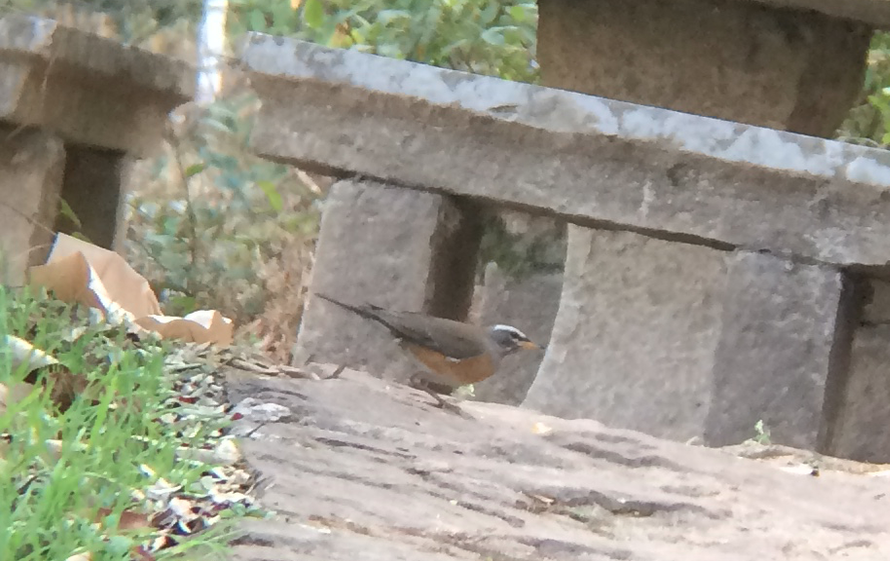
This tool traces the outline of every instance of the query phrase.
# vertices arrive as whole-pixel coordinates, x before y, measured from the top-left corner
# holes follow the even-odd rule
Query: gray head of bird
[[[537,350],[542,348],[530,340],[523,332],[516,328],[508,325],[499,324],[489,327],[489,337],[495,351],[502,357],[509,355],[521,349]]]

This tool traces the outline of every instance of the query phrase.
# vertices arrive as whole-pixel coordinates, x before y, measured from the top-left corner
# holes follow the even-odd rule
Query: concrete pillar
[[[14,285],[22,284],[28,266],[40,264],[45,261],[54,237],[53,222],[58,208],[65,162],[65,153],[62,141],[53,135],[36,129],[0,126],[0,270],[2,282]]]
[[[840,320],[844,280],[840,272],[787,264],[769,256],[745,255],[725,269],[726,254],[712,249],[644,239],[633,234],[575,231],[570,244],[562,299],[549,352],[525,403],[549,413],[592,417],[603,422],[677,439],[706,435],[711,443],[729,443],[749,437],[759,417],[772,424],[777,441],[811,447],[828,446],[835,404],[825,393],[843,383],[840,367],[851,343]],[[831,136],[860,91],[871,30],[867,25],[811,11],[806,12],[735,0],[596,0],[550,0],[540,3],[538,51],[543,85],[730,120],[815,135]]]
[[[422,311],[442,317],[465,320],[470,307],[481,222],[475,208],[445,196],[394,187],[371,181],[346,180],[335,183],[327,198],[321,225],[316,262],[312,274],[311,289],[350,303],[370,303],[397,310]],[[311,299],[302,319],[295,351],[295,363],[309,360],[365,367],[375,375],[403,381],[420,369],[396,344],[385,328],[320,299]]]
[[[827,266],[798,264],[770,254],[743,251],[736,253],[730,261],[720,336],[715,357],[713,394],[705,432],[705,443],[716,446],[735,444],[753,436],[755,424],[760,420],[770,429],[771,440],[800,448],[826,450],[848,366],[850,343],[853,331],[850,293],[853,289],[838,270]]]
[[[731,0],[587,0],[549,0],[539,4],[538,56],[544,85],[638,103],[817,136],[832,136],[861,91],[871,30],[867,25],[810,11],[774,8],[758,2]]]
[[[720,333],[720,324],[726,277],[725,253],[714,249],[654,239],[636,233],[596,230],[569,225],[567,258],[563,290],[550,344],[539,373],[523,405],[567,418],[593,418],[611,426],[638,430],[660,437],[685,440],[702,434],[710,400],[714,353]],[[682,259],[676,259],[678,251],[682,251]]]
[[[862,461],[878,463],[890,463],[890,374],[888,367],[890,363],[890,281],[871,279],[864,282],[864,291],[869,303],[865,306],[853,338],[848,375],[845,386],[839,394],[840,403],[835,430],[825,452],[832,455]]]

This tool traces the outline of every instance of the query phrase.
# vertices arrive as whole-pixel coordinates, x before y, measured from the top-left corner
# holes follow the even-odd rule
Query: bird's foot
[[[409,383],[412,387],[425,392],[435,399],[436,403],[434,406],[451,412],[463,417],[472,419],[473,417],[464,411],[456,404],[448,401],[429,387],[426,381],[421,378],[422,374],[418,373],[409,377]]]

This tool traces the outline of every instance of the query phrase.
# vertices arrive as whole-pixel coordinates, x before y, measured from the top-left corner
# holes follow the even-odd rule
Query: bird
[[[316,291],[314,295],[365,318],[383,324],[398,341],[401,347],[408,351],[434,375],[452,387],[477,383],[494,375],[503,358],[523,349],[532,350],[544,350],[520,330],[510,325],[496,324],[486,328],[463,322],[433,316],[418,312],[388,310],[369,303],[358,305],[346,303]],[[410,382],[436,399],[438,406],[454,410],[456,406],[450,404],[432,390],[427,382],[418,373],[411,377]]]

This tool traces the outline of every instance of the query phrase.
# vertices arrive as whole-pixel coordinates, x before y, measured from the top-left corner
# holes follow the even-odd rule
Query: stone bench
[[[465,317],[472,285],[480,211],[487,205],[504,205],[570,222],[565,282],[550,347],[524,404],[568,417],[590,416],[606,423],[677,439],[700,437],[710,444],[737,442],[752,435],[757,420],[764,419],[775,441],[847,456],[890,455],[890,440],[881,429],[890,419],[890,379],[883,368],[890,356],[884,281],[890,271],[890,154],[884,151],[719,120],[280,39],[255,34],[241,55],[263,104],[251,143],[261,156],[339,175],[326,203],[312,286],[341,298],[456,317]],[[322,360],[368,361],[371,370],[398,378],[406,373],[398,352],[376,328],[317,302],[307,308],[297,343],[300,354]]]
[[[555,0],[539,3],[537,56],[543,85],[730,120],[819,136],[833,136],[851,106],[860,96],[872,28],[890,28],[890,4],[884,0],[639,0]],[[598,246],[600,267],[620,267],[629,252],[646,253],[645,247],[634,248],[617,239],[613,248],[601,240]],[[665,284],[682,293],[683,272],[661,271]],[[684,259],[685,251],[669,245],[658,252],[665,262]],[[546,290],[540,290],[540,300],[547,300]]]
[[[69,205],[82,223],[81,231],[94,243],[111,248],[116,238],[122,201],[121,186],[127,158],[147,155],[159,147],[169,111],[193,97],[194,70],[186,63],[120,44],[111,39],[58,25],[54,21],[35,17],[13,16],[0,18],[0,200],[0,231],[10,267],[10,280],[17,283],[28,265],[42,262],[53,234],[60,195]]]

